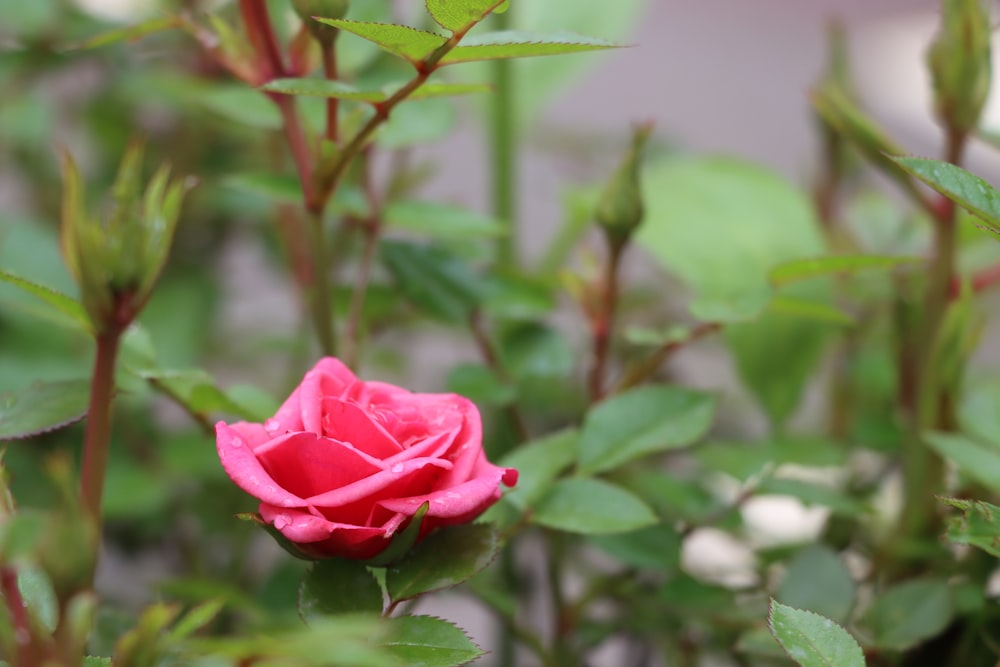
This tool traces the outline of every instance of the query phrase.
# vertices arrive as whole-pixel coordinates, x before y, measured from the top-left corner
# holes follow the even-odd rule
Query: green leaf
[[[260,87],[263,91],[293,95],[321,97],[372,103],[380,103],[388,99],[405,84],[388,85],[378,89],[360,89],[347,83],[316,78],[289,78],[287,79],[276,79]],[[437,83],[429,83],[421,86],[407,97],[408,101],[439,97],[449,97],[491,91],[490,86],[485,84]]]
[[[154,368],[137,370],[135,374],[146,380],[156,389],[164,393],[194,415],[204,416],[215,413],[225,413],[235,415],[247,420],[256,421],[262,416],[236,402],[222,391],[208,373],[201,369],[167,370]]]
[[[1000,507],[981,501],[952,498],[941,498],[943,502],[959,510],[964,514],[960,517],[952,517],[948,519],[947,530],[947,537],[949,541],[958,544],[968,544],[979,548],[996,557],[1000,557]]]
[[[637,232],[637,240],[662,266],[685,282],[695,292],[691,308],[698,318],[707,321],[734,321],[752,319],[762,311],[771,296],[770,271],[784,262],[824,254],[823,241],[810,203],[802,193],[774,173],[740,160],[719,158],[672,158],[649,165],[644,175],[647,210],[644,223]]]
[[[179,18],[172,16],[152,18],[137,24],[112,30],[93,37],[77,45],[71,46],[68,50],[98,48],[121,41],[136,41],[150,34],[180,27],[182,23]]]
[[[456,47],[447,53],[441,61],[442,65],[476,61],[558,55],[616,48],[620,49],[621,45],[601,39],[583,36],[568,32],[561,32],[550,34],[537,34],[525,31],[515,31],[511,30],[474,35],[465,39]]]
[[[854,604],[855,584],[850,572],[836,552],[824,545],[813,545],[800,550],[789,563],[774,598],[787,606],[817,613],[838,622],[845,622]]]
[[[585,11],[580,11],[580,0],[518,0],[514,11],[504,18],[511,28],[545,32],[567,30],[579,34],[598,35],[612,41],[622,42],[634,36],[649,8],[648,0],[618,0],[614,2],[588,3]],[[552,100],[579,83],[605,61],[607,53],[599,51],[562,58],[537,58],[522,60],[516,66],[517,75],[513,77],[513,102],[511,111],[519,135],[523,135],[534,126]],[[462,67],[478,80],[491,80],[493,69],[489,61]],[[586,141],[577,142],[576,136],[565,136],[563,140],[574,145],[570,150],[586,145]],[[489,116],[490,104],[481,104],[485,121]],[[562,240],[556,242],[555,246],[563,246],[563,241],[568,239],[567,234],[559,234]],[[554,259],[559,250],[554,247],[555,253],[547,255],[547,259]],[[587,205],[587,225],[592,207]],[[545,261],[540,267],[553,266]],[[552,137],[553,133],[546,133],[546,137]]]
[[[902,265],[911,264],[923,264],[927,262],[926,258],[897,256],[853,255],[843,255],[839,256],[829,256],[794,260],[780,264],[772,269],[769,276],[773,285],[779,286],[820,276],[839,274],[850,274],[866,270],[890,270]]]
[[[674,528],[662,524],[647,527],[627,533],[592,536],[589,541],[623,563],[633,567],[649,569],[662,572],[672,570],[679,564],[682,538]]]
[[[962,168],[946,162],[931,159],[907,157],[900,157],[892,159],[909,173],[915,176],[940,193],[978,217],[994,232],[1000,232],[1000,191],[981,178]]]
[[[806,320],[817,323],[841,326],[855,326],[857,322],[853,316],[829,304],[814,300],[780,295],[773,298],[767,307],[767,312]]]
[[[518,482],[514,489],[504,495],[504,500],[509,501],[521,510],[534,506],[548,490],[556,477],[570,466],[576,458],[579,433],[574,429],[567,429],[530,442],[518,447],[502,459],[500,465],[517,469],[519,474]]]
[[[429,32],[401,25],[393,24],[357,21],[341,19],[315,18],[320,22],[358,36],[375,44],[388,52],[415,63],[421,61],[447,41],[445,37]]]
[[[391,601],[396,602],[416,597],[425,593],[457,585],[487,567],[495,559],[500,547],[497,531],[494,526],[487,524],[467,524],[442,528],[432,533],[414,547],[407,556],[386,569],[386,588]]]
[[[226,604],[225,600],[218,599],[207,601],[196,606],[181,618],[170,630],[169,637],[171,641],[178,641],[186,638],[204,628],[216,618]]]
[[[447,621],[429,616],[403,616],[388,619],[389,636],[382,645],[403,665],[410,667],[457,667],[471,662],[484,654],[459,627]]]
[[[832,334],[837,331],[828,323],[768,309],[756,322],[730,324],[724,331],[725,339],[735,358],[741,380],[753,394],[770,419],[772,426],[780,429],[793,414]],[[808,297],[814,298],[821,285],[799,285],[798,289],[808,291]],[[781,350],[780,372],[775,372],[775,350]]]
[[[861,648],[848,632],[830,620],[812,612],[795,609],[772,600],[769,615],[769,625],[775,638],[789,656],[801,667],[865,667],[864,653]]]
[[[77,300],[46,287],[7,272],[0,269],[0,281],[13,285],[39,298],[63,316],[67,316],[75,323],[88,332],[92,329],[90,320],[82,305]]]
[[[381,256],[383,261],[404,295],[430,315],[445,321],[461,323],[466,321],[481,298],[482,288],[478,277],[457,257],[438,247],[421,245],[396,241],[382,241],[381,246]]]
[[[332,558],[314,562],[303,578],[298,593],[298,608],[300,616],[307,621],[318,616],[360,612],[381,613],[383,609],[383,596],[381,586],[363,562],[338,558]]]
[[[82,419],[86,416],[89,397],[89,381],[81,379],[46,383],[38,383],[24,390],[0,394],[0,440],[20,439],[47,432],[66,426]]]
[[[715,396],[674,386],[646,386],[613,396],[595,406],[585,416],[580,439],[578,462],[581,474],[606,472],[637,458],[658,452],[688,446],[704,436],[711,425],[715,406]]]
[[[112,663],[110,658],[106,657],[86,656],[84,659],[83,667],[111,667]]]
[[[625,532],[652,525],[657,522],[656,516],[645,503],[629,491],[604,481],[588,478],[572,478],[558,481],[550,487],[549,491],[539,502],[532,517],[534,523],[561,531],[585,534],[607,534]]]
[[[54,632],[59,620],[59,606],[56,594],[50,581],[42,569],[27,565],[18,567],[17,576],[17,585],[25,605],[33,617],[46,629]]]
[[[301,187],[298,178],[289,174],[247,173],[229,175],[223,180],[223,184],[238,191],[262,196],[276,202],[298,204],[302,201]]]
[[[468,238],[495,237],[505,233],[504,226],[501,222],[491,217],[460,207],[436,202],[404,201],[389,203],[383,214],[384,222],[392,227],[439,238]]]
[[[504,4],[506,0],[426,0],[426,6],[429,13],[440,26],[452,32],[464,32],[481,21],[495,9],[499,6]]]
[[[945,629],[954,615],[954,611],[948,584],[942,579],[910,580],[890,588],[876,598],[865,613],[863,620],[871,632],[876,646],[889,650],[905,650],[937,635]]]
[[[922,436],[928,445],[943,457],[956,465],[962,473],[996,491],[1000,491],[1000,447],[984,445],[958,434],[939,432],[929,432]]]

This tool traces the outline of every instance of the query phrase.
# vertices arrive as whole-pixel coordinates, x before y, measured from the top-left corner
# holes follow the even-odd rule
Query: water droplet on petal
[[[405,467],[403,463],[397,463],[392,466],[391,471],[392,473],[399,474],[404,471]]]
[[[281,428],[281,423],[276,419],[272,418],[265,421],[264,426],[265,430],[273,434]]]
[[[291,525],[291,521],[289,517],[285,515],[278,515],[273,522],[274,528],[280,531],[287,526]]]
[[[232,439],[230,442],[230,446],[235,449],[238,448],[242,447],[242,442],[240,439],[236,438],[237,439]]]

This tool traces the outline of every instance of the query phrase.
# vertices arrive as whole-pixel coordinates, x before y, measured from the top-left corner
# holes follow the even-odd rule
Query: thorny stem
[[[592,402],[598,402],[604,398],[604,381],[611,339],[613,333],[617,308],[621,259],[625,248],[623,244],[613,242],[609,240],[606,267],[601,288],[601,303],[592,323],[593,355],[588,384]]]
[[[26,606],[18,586],[16,571],[11,567],[0,567],[0,590],[6,603],[13,631],[13,637],[16,648],[16,655],[10,656],[13,667],[32,667],[41,663],[42,656],[37,654],[37,648],[34,641]]]
[[[96,354],[93,370],[83,448],[80,497],[82,505],[96,528],[95,533],[100,536],[101,520],[101,503],[105,474],[108,460],[111,430],[111,407],[114,389],[114,372],[123,326],[113,325],[96,335]]]
[[[659,369],[674,353],[685,345],[721,329],[721,323],[712,322],[708,323],[702,323],[695,327],[685,339],[670,341],[662,345],[648,357],[637,365],[630,368],[618,382],[615,387],[614,391],[619,392],[636,386],[655,374]]]
[[[368,202],[369,216],[364,222],[364,248],[350,304],[345,333],[345,358],[348,366],[354,368],[359,361],[361,342],[361,323],[364,305],[378,241],[381,230],[381,216],[380,203],[372,181],[370,149],[366,149],[362,154],[362,172],[363,188]]]

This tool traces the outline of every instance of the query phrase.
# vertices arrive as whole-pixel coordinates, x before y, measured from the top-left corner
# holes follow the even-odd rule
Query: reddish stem
[[[265,0],[240,0],[240,9],[243,20],[246,27],[247,35],[258,57],[259,75],[259,83],[265,83],[274,78],[284,76],[286,71],[272,27]]]
[[[684,340],[676,340],[665,343],[642,362],[628,371],[616,385],[615,391],[622,391],[635,386],[653,375],[672,354],[680,349],[685,345],[721,329],[721,324],[715,322],[698,324]]]
[[[81,476],[81,501],[100,534],[101,518],[101,503],[105,473],[109,454],[111,409],[114,387],[114,374],[122,328],[114,326],[96,336],[96,354],[93,371],[84,441]]]
[[[12,658],[12,667],[31,667],[41,664],[41,657],[34,642],[27,608],[19,590],[16,571],[11,567],[1,567],[0,572],[0,591],[3,595],[11,619],[14,641],[17,652]]]
[[[624,245],[609,240],[607,255],[607,262],[601,288],[601,298],[597,313],[592,320],[593,358],[588,384],[592,402],[599,402],[604,396],[604,380],[617,308],[621,259],[624,251]]]
[[[324,74],[327,80],[334,81],[338,80],[338,70],[335,45],[335,39],[321,42],[321,46]],[[335,144],[338,140],[338,111],[339,103],[337,98],[332,97],[327,100],[326,138]]]
[[[979,293],[988,289],[1000,283],[1000,263],[980,270],[972,275],[970,281],[970,287],[973,293]],[[962,287],[962,281],[957,277],[953,277],[951,281],[949,292],[949,296],[952,300],[960,295]]]

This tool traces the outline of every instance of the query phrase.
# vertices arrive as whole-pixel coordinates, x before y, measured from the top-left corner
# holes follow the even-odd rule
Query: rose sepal
[[[423,520],[429,510],[430,502],[425,502],[417,510],[404,529],[393,534],[390,545],[383,552],[363,562],[369,567],[386,567],[404,558],[412,549],[420,536]]]
[[[243,512],[235,515],[237,519],[254,523],[262,528],[271,535],[279,546],[288,553],[298,559],[310,562],[318,561],[323,559],[312,555],[307,554],[297,548],[296,544],[288,539],[272,525],[265,521],[258,512]]]

